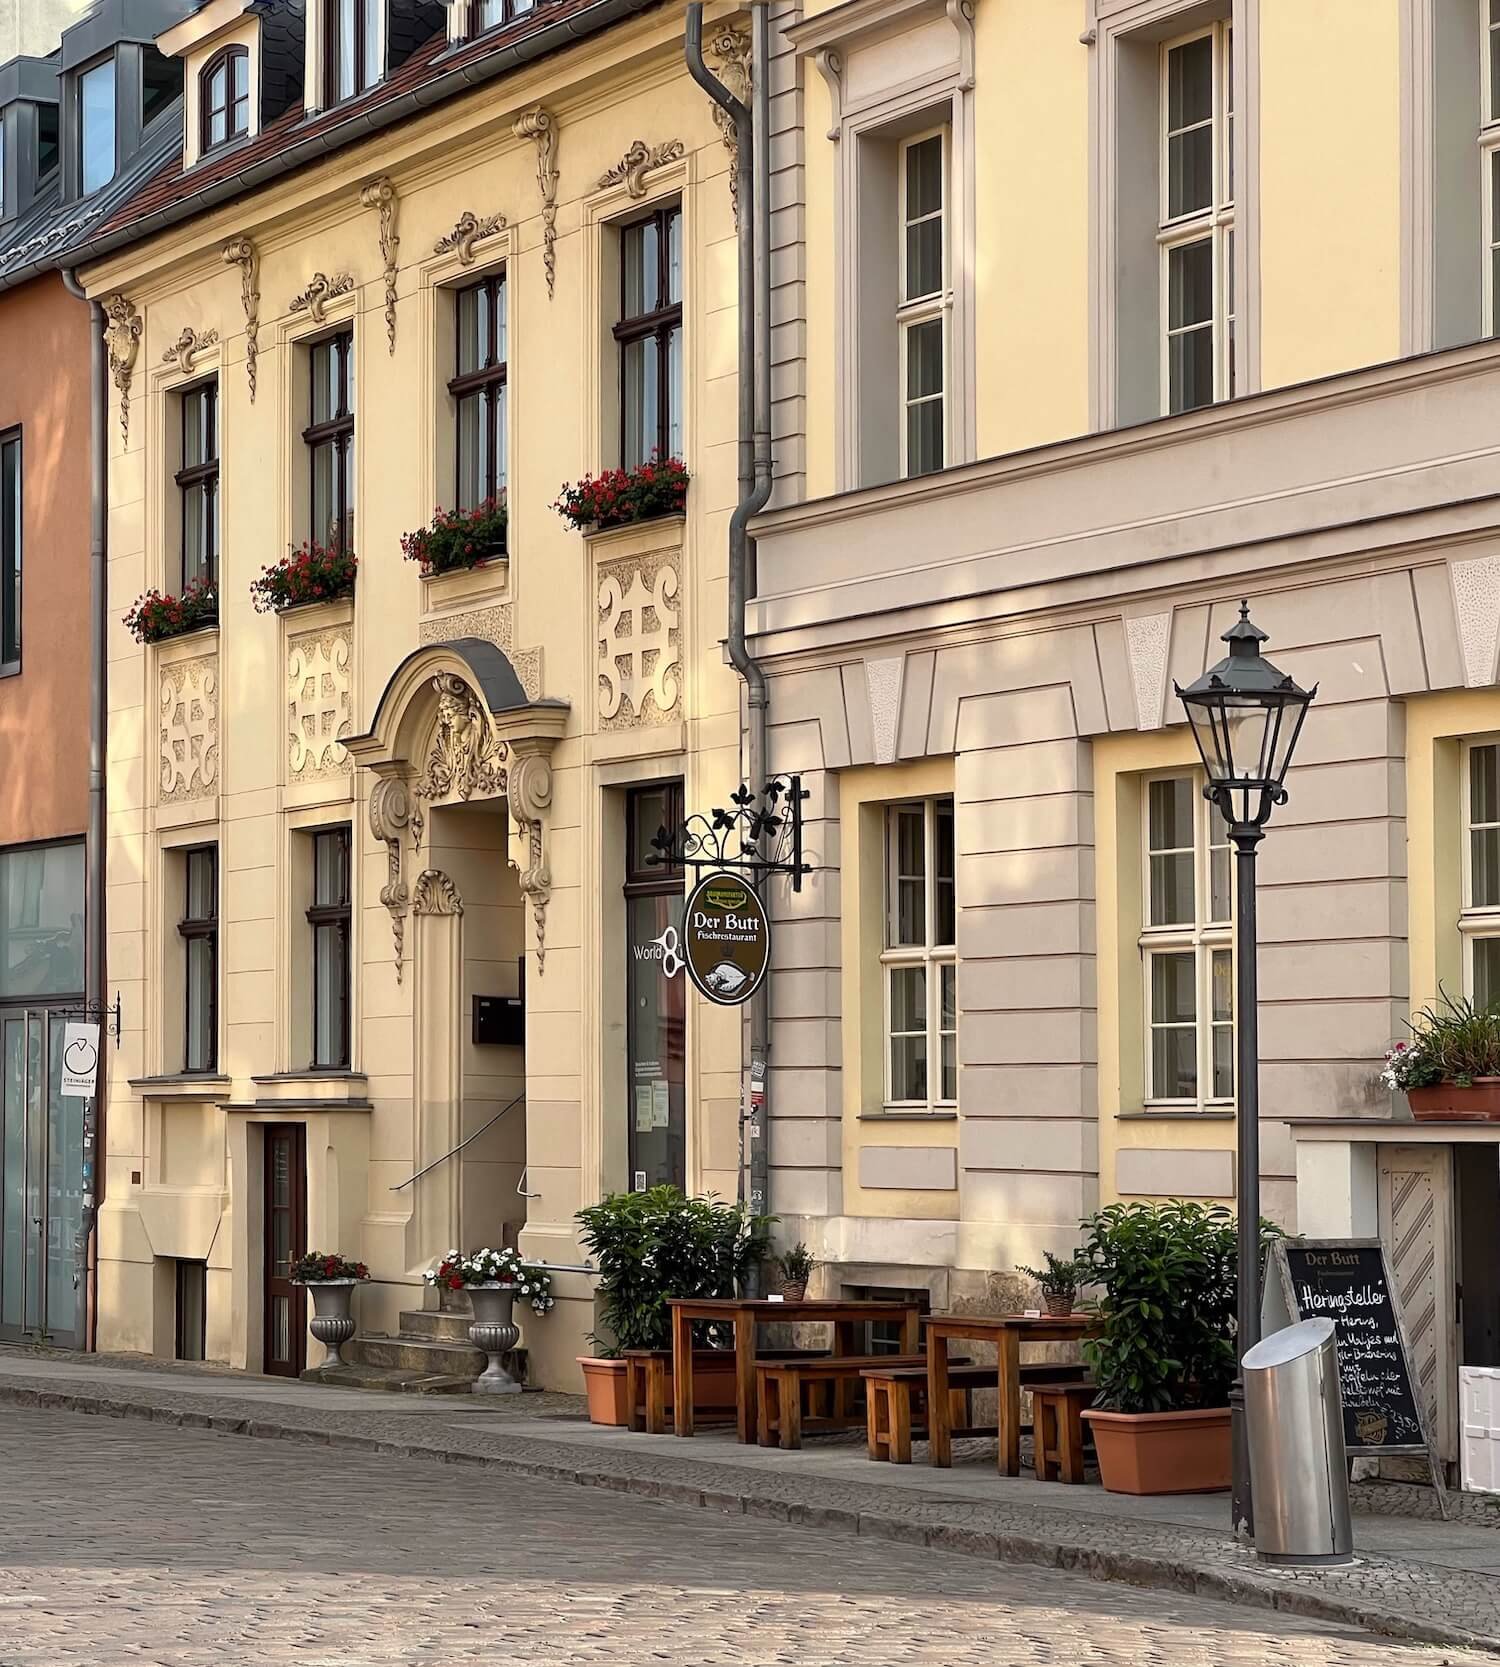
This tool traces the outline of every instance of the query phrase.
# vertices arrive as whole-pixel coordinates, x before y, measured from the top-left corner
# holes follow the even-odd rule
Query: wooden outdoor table
[[[675,1434],[686,1437],[694,1435],[692,1321],[710,1321],[734,1327],[737,1393],[737,1433],[740,1443],[754,1443],[757,1438],[756,1358],[759,1325],[772,1323],[816,1322],[833,1324],[835,1354],[855,1354],[855,1328],[870,1320],[900,1320],[902,1324],[901,1353],[918,1353],[920,1308],[916,1302],[841,1300],[692,1299],[671,1298]]]
[[[945,1315],[923,1317],[927,1346],[929,1444],[929,1463],[941,1467],[952,1466],[952,1441],[948,1379],[949,1341],[982,1341],[994,1343],[997,1349],[998,1425],[998,1468],[1003,1475],[1017,1476],[1020,1469],[1020,1347],[1022,1343],[1078,1341],[1099,1333],[1100,1325],[1093,1315],[1077,1314],[1067,1317],[1008,1315]]]

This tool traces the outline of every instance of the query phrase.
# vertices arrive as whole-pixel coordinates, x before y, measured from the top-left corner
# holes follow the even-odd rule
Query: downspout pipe
[[[768,12],[763,0],[753,6],[752,65],[753,111],[717,78],[703,61],[701,2],[688,5],[685,32],[686,64],[694,80],[734,122],[738,173],[738,473],[740,497],[730,521],[727,648],[730,660],[746,686],[745,781],[757,793],[767,786],[767,681],[746,640],[746,607],[754,587],[754,551],[748,523],[768,504],[773,486],[770,409]],[[740,1196],[758,1213],[768,1213],[768,1117],[769,994],[764,984],[751,1000],[749,1018],[751,1066],[748,1090],[742,1097],[741,1123],[748,1134],[740,1177]]]
[[[106,875],[105,824],[105,770],[107,707],[107,605],[108,365],[103,304],[89,298],[72,269],[59,273],[66,290],[90,308],[90,560],[89,564],[90,696],[88,800],[85,852],[85,999],[89,1017],[108,1029],[105,1015]],[[94,1230],[98,1202],[102,1200],[104,1175],[100,1160],[108,1049],[101,1044],[94,1098],[85,1102],[83,1135],[82,1204],[75,1255],[78,1296],[75,1336],[89,1348],[97,1347],[97,1271]]]

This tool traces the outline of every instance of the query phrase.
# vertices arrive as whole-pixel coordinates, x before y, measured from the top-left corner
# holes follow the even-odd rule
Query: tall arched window
[[[212,58],[203,71],[200,80],[201,148],[206,151],[246,134],[249,127],[249,56],[244,47],[228,47]]]

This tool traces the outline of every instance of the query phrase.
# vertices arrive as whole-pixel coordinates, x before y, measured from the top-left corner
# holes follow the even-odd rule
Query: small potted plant
[[[663,459],[653,453],[651,460],[635,468],[606,470],[599,476],[587,475],[575,484],[565,484],[552,507],[577,531],[599,531],[684,512],[690,477],[683,462],[675,456]]]
[[[257,612],[281,612],[292,607],[347,597],[354,591],[358,562],[353,552],[305,540],[275,563],[264,568],[250,586],[254,606]]]
[[[310,1334],[329,1351],[324,1367],[343,1366],[341,1347],[355,1335],[356,1325],[351,1313],[353,1289],[370,1278],[368,1266],[338,1254],[311,1251],[296,1259],[291,1266],[290,1279],[311,1291],[315,1313],[309,1324]]]
[[[1073,1313],[1079,1282],[1079,1264],[1073,1259],[1060,1259],[1049,1251],[1044,1251],[1045,1267],[1040,1270],[1025,1266],[1020,1267],[1019,1271],[1037,1282],[1040,1287],[1046,1312],[1052,1317],[1068,1317]]]
[[[1381,1080],[1389,1089],[1406,1093],[1414,1119],[1421,1121],[1500,1121],[1500,1013],[1493,1009],[1477,1010],[1467,998],[1454,999],[1441,991],[1439,1005],[1422,1008],[1408,1026],[1412,1039],[1398,1042],[1388,1051]]]
[[[215,582],[205,577],[194,580],[185,587],[179,597],[152,589],[138,597],[123,619],[123,624],[139,644],[155,643],[218,624],[218,596]]]
[[[725,1203],[711,1196],[690,1199],[674,1186],[664,1185],[642,1191],[612,1195],[578,1212],[580,1239],[599,1271],[600,1317],[606,1336],[593,1335],[597,1353],[580,1358],[593,1423],[625,1425],[628,1421],[623,1350],[639,1348],[661,1350],[671,1347],[670,1297],[734,1296],[767,1249],[771,1218],[754,1216],[746,1205]],[[735,1405],[735,1358],[732,1350],[707,1348],[694,1352],[695,1411]]]
[[[1091,1424],[1104,1488],[1131,1494],[1163,1494],[1221,1490],[1229,1485],[1231,1452],[1228,1392],[1235,1368],[1237,1227],[1226,1208],[1181,1202],[1111,1204],[1084,1223],[1084,1241],[1079,1254],[1082,1276],[1102,1288],[1101,1334],[1082,1343],[1099,1387],[1094,1408],[1082,1414]]]
[[[422,577],[474,568],[505,555],[508,518],[506,496],[502,493],[468,510],[435,510],[431,524],[400,536],[404,558],[418,562]]]
[[[774,1260],[780,1275],[781,1294],[789,1301],[799,1302],[805,1299],[809,1279],[817,1263],[804,1243],[799,1241],[796,1245],[780,1254]]]
[[[475,1318],[468,1331],[471,1343],[489,1357],[486,1369],[472,1385],[474,1393],[519,1393],[522,1387],[503,1366],[500,1356],[515,1349],[521,1333],[512,1316],[516,1297],[529,1302],[534,1313],[544,1315],[554,1306],[549,1272],[526,1263],[512,1248],[483,1248],[466,1254],[452,1249],[437,1267],[424,1275],[426,1282],[442,1290],[467,1292]]]

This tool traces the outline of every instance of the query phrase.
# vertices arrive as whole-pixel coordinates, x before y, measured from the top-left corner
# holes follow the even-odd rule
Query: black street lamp
[[[1258,1341],[1260,1328],[1260,1218],[1256,888],[1256,850],[1273,807],[1287,801],[1283,781],[1309,705],[1318,689],[1305,690],[1261,656],[1260,646],[1268,636],[1249,621],[1248,604],[1242,601],[1239,620],[1222,636],[1230,654],[1185,689],[1173,683],[1187,713],[1208,779],[1204,792],[1223,816],[1236,851],[1236,1089],[1238,1150],[1238,1301],[1237,1350],[1239,1358]],[[1231,1391],[1233,1458],[1232,1523],[1254,1532],[1241,1365]]]

